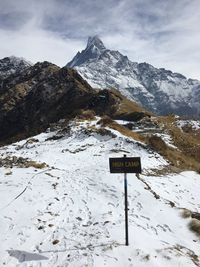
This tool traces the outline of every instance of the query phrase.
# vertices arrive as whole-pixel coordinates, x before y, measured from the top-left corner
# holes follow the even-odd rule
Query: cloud
[[[1,46],[0,53],[0,58],[7,56],[16,55],[14,56],[22,57],[34,63],[41,61],[49,61],[56,64],[60,66],[64,66],[67,62],[71,60],[72,56],[77,53],[77,51],[81,49],[84,45],[81,41],[72,38],[68,39],[64,39],[59,37],[57,38],[55,34],[52,34],[45,31],[36,29],[29,31],[22,30],[18,32],[0,30],[1,41],[7,45]]]
[[[16,1],[10,0],[0,2],[0,35],[1,39],[0,48],[0,58],[12,54],[19,55],[35,62],[36,61],[48,60],[59,65],[64,65],[75,55],[78,50],[84,49],[88,36],[96,34],[100,35],[108,48],[118,50],[127,55],[132,61],[147,62],[157,67],[164,67],[182,73],[188,77],[200,78],[199,70],[200,68],[200,54],[199,50],[200,42],[199,16],[200,4],[200,0],[170,0],[166,1],[148,0],[108,0],[104,2],[97,0],[75,0],[71,1],[67,0],[20,0]]]

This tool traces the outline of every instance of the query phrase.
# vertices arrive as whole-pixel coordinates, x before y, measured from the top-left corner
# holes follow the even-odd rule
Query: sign
[[[124,173],[124,198],[125,210],[124,208],[125,214],[125,245],[128,246],[129,244],[128,225],[128,197],[127,178],[127,173],[141,173],[141,164],[140,157],[129,157],[129,158],[124,155],[124,157],[120,158],[109,158],[110,172],[113,173]]]
[[[141,173],[141,164],[140,157],[123,157],[121,158],[109,158],[110,172],[113,173]]]

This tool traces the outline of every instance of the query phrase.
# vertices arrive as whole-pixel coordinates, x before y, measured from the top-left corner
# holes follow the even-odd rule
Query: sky
[[[12,55],[22,57],[34,63],[46,60],[61,66],[63,66],[71,60],[77,52],[83,50],[86,46],[88,36],[98,35],[108,49],[117,50],[128,57],[131,61],[138,62],[146,62],[158,68],[162,67],[182,74],[189,78],[200,79],[200,0],[90,0],[0,0],[0,58]]]

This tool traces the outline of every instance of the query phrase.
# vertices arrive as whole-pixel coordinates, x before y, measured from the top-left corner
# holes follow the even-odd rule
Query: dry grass
[[[102,136],[109,136],[113,138],[114,138],[117,136],[108,129],[106,129],[102,124],[102,127],[98,128],[97,129],[94,125],[92,126],[87,127],[87,130],[86,128],[85,133],[90,134],[90,133],[94,133],[98,134]]]
[[[37,169],[42,169],[48,166],[46,163],[39,163],[35,161],[27,161],[25,164],[25,166],[26,168],[33,167]]]
[[[199,162],[200,152],[200,138],[195,134],[189,134],[182,131],[177,127],[175,121],[175,117],[171,115],[172,116],[160,117],[157,118],[157,122],[161,129],[169,134],[172,138],[173,142],[177,149],[167,145],[162,138],[155,135],[148,136],[144,136],[138,133],[134,132],[119,124],[115,122],[108,116],[104,116],[98,123],[104,127],[107,126],[117,131],[126,136],[134,139],[135,140],[143,142],[149,145],[152,149],[156,151],[169,161],[171,165],[171,168],[178,170],[194,170],[200,173],[200,166]]]
[[[179,173],[181,172],[180,168],[178,168],[174,166],[173,167],[170,163],[170,165],[164,166],[163,165],[161,169],[153,168],[149,169],[144,171],[144,174],[147,176],[162,176],[172,173]]]
[[[132,101],[128,99],[124,96],[118,91],[114,89],[112,89],[111,92],[120,99],[120,102],[119,107],[117,112],[120,114],[124,113],[137,112],[146,112],[146,110],[135,102]],[[151,113],[149,112],[148,112],[149,114]]]
[[[189,229],[196,233],[199,237],[200,235],[200,221],[196,219],[192,219],[189,224]]]
[[[112,89],[110,90],[117,103],[115,107],[115,111],[112,115],[113,118],[117,119],[121,119],[133,121],[137,121],[143,118],[143,117],[152,115],[153,114],[147,111],[136,103],[130,100],[129,100],[118,91],[114,89]]]
[[[173,148],[166,145],[164,141],[159,137],[155,136],[152,136],[148,138],[148,143],[152,149],[153,149],[159,153],[165,158],[175,167],[183,170],[190,169],[199,172],[200,168],[200,166],[196,159],[190,155],[186,152],[186,149],[183,149],[183,147],[177,145],[178,149]]]
[[[132,138],[135,140],[142,142],[145,142],[146,140],[146,138],[138,133],[134,132],[123,126],[118,124],[119,123],[114,122],[113,123],[109,125],[109,127],[119,132],[125,136]]]
[[[164,145],[160,140],[157,145],[153,136],[154,142],[150,142],[153,140],[148,140],[152,147],[167,159],[175,166],[182,169],[190,169],[195,171],[200,172],[200,166],[199,162],[200,152],[200,135],[198,135],[194,132],[190,131],[190,133],[184,132],[176,126],[176,122],[175,118],[172,114],[171,116],[161,117],[158,118],[158,122],[162,128],[164,128],[167,133],[171,136],[174,144],[178,149],[177,149]]]
[[[80,120],[93,120],[95,119],[95,115],[96,115],[95,111],[91,110],[82,110],[81,110],[79,115],[78,113],[77,119]]]
[[[190,218],[191,216],[191,211],[187,209],[184,208],[181,213],[181,217],[184,218]]]
[[[108,116],[106,115],[104,116],[96,123],[104,127],[109,125],[115,122]]]
[[[109,117],[108,116],[104,116],[101,120],[99,120],[98,124],[105,127],[106,126],[117,131],[125,136],[132,138],[135,140],[143,142],[145,142],[146,138],[139,134],[132,131],[125,127],[121,125],[120,125],[114,121]]]
[[[152,148],[160,153],[165,154],[166,154],[166,152],[167,148],[168,148],[166,144],[162,139],[161,137],[155,135],[151,135],[153,136],[148,137],[148,143],[150,146]]]
[[[0,158],[0,167],[11,168],[15,167],[22,168],[26,168],[33,167],[38,169],[42,169],[49,166],[45,163],[39,163],[35,161],[29,160],[27,158],[12,156],[8,156],[5,158]]]

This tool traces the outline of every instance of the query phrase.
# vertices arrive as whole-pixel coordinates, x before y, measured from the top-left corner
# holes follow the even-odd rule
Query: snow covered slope
[[[129,98],[141,104],[141,105],[158,114],[164,114],[173,113],[181,115],[200,115],[200,110],[199,106],[200,98],[200,81],[187,78],[180,74],[172,72],[163,68],[158,69],[146,63],[131,62],[128,58],[117,51],[106,49],[102,41],[96,36],[92,37],[89,37],[86,49],[81,52],[78,52],[71,62],[68,63],[67,66],[76,68],[83,78],[89,82],[91,86],[99,88],[109,88],[114,87],[120,90],[120,92]]]
[[[29,139],[4,147],[0,149],[0,259],[0,266],[44,267],[65,266],[74,267],[91,266],[139,267],[146,266],[150,267],[193,266],[200,266],[199,238],[189,230],[188,225],[190,219],[184,219],[180,216],[182,208],[186,208],[198,212],[200,208],[200,175],[190,171],[177,174],[169,174],[161,177],[148,175],[154,169],[161,169],[169,164],[156,153],[146,149],[144,144],[135,141],[122,135],[116,131],[106,128],[102,130],[97,122],[98,118],[92,121],[75,121],[61,129],[56,128]],[[129,223],[129,231],[130,246],[124,246],[124,211],[123,174],[109,174],[109,157],[119,157],[126,153],[129,156],[141,156],[143,172],[138,179],[134,174],[128,175]]]
[[[4,79],[11,75],[11,74],[18,73],[22,72],[24,70],[32,65],[31,63],[27,61],[22,58],[17,57],[13,56],[9,57],[6,57],[0,60],[0,79]]]

